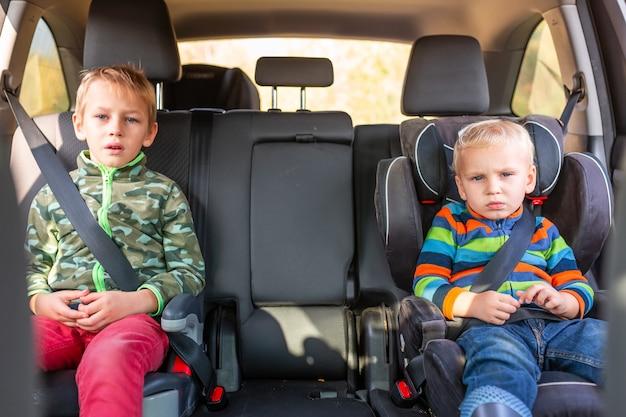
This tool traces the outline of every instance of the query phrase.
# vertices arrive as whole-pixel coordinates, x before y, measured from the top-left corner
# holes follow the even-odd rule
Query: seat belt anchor
[[[2,97],[3,101],[8,101],[6,97],[7,92],[17,96],[18,94],[19,85],[10,71],[5,69],[0,76],[0,84],[3,92]]]
[[[571,89],[566,86],[564,86],[567,96],[568,97],[578,92],[580,95],[577,99],[577,103],[583,101],[586,96],[587,85],[584,73],[578,70],[572,77],[572,87]]]

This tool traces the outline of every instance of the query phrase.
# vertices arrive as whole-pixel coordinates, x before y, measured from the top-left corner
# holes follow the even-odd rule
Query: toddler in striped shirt
[[[467,386],[466,396],[460,407],[461,417],[480,416],[494,407],[504,416],[529,417],[537,394],[537,382],[542,371],[557,370],[570,372],[596,383],[600,382],[605,323],[594,319],[582,319],[593,305],[593,290],[577,267],[573,251],[560,235],[556,226],[545,217],[537,217],[530,245],[518,264],[497,291],[474,293],[468,290],[482,270],[510,236],[513,225],[521,218],[525,196],[534,190],[536,181],[533,144],[527,131],[517,123],[505,120],[488,120],[469,125],[460,132],[454,150],[453,166],[457,188],[464,203],[448,203],[435,216],[419,257],[413,284],[414,294],[429,300],[439,307],[448,320],[456,317],[475,318],[482,322],[465,331],[457,340],[467,355],[463,381]],[[529,306],[542,309],[554,315],[554,320],[537,318],[514,321],[509,319],[517,310]]]

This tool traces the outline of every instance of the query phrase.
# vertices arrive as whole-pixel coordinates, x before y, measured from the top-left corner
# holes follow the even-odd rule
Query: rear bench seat
[[[352,186],[352,149],[353,131],[350,117],[344,112],[282,112],[233,111],[215,116],[208,162],[208,210],[210,245],[207,255],[210,288],[206,295],[209,302],[233,301],[233,309],[215,316],[213,323],[221,329],[228,328],[237,333],[238,350],[222,348],[215,356],[220,358],[218,373],[224,383],[232,382],[231,405],[217,415],[238,415],[245,410],[258,410],[258,415],[297,415],[372,416],[373,412],[366,403],[354,398],[357,373],[356,321],[350,306],[355,296],[355,278],[353,273],[354,237]],[[264,68],[269,72],[255,75],[257,80],[264,79],[267,85],[280,86],[293,82],[304,87],[332,80],[332,73],[327,72],[329,61],[308,62],[310,72],[305,74],[294,72],[293,67],[302,64],[296,59],[286,59]],[[288,81],[279,74],[287,74]]]
[[[191,203],[195,223],[207,265],[207,304],[214,306],[206,335],[220,382],[233,392],[231,403],[220,415],[238,415],[246,409],[258,410],[258,414],[373,416],[370,406],[355,398],[359,372],[355,301],[360,292],[356,276],[354,199],[353,194],[353,131],[350,117],[344,112],[303,112],[289,113],[249,111],[182,111],[158,112],[159,133],[152,147],[146,150],[149,167],[169,176],[181,186]],[[24,218],[31,200],[43,182],[19,129],[13,140],[12,165]],[[75,138],[71,124],[71,112],[37,118],[38,125],[57,149],[68,170],[75,168],[75,156],[86,145]],[[384,373],[394,371],[381,311],[370,311],[362,321],[366,368],[377,362]],[[371,277],[362,284],[366,300],[359,304],[366,306],[396,299],[393,282],[379,277],[359,261],[358,272]],[[134,56],[135,42],[124,43],[129,50],[113,49],[95,40],[85,46],[88,66],[127,62],[123,55]],[[368,232],[358,243],[376,251],[375,236]],[[387,377],[378,373],[376,383],[366,383],[366,388],[386,388]],[[168,72],[166,79],[178,71],[166,65],[145,65]],[[311,73],[305,73],[298,85],[309,86]],[[366,338],[375,333],[375,353]],[[358,205],[369,211],[372,205],[359,199]],[[272,70],[268,81],[281,86],[281,79],[272,80]],[[281,74],[295,74],[286,66]],[[61,407],[62,397],[55,403]]]
[[[254,111],[233,111],[222,114],[206,111],[179,111],[158,113],[159,135],[153,146],[147,150],[149,165],[180,183],[191,202],[196,226],[207,262],[207,301],[223,304],[232,299],[237,310],[216,308],[215,326],[209,344],[220,341],[221,351],[213,350],[220,379],[233,393],[230,406],[218,414],[237,415],[250,406],[266,416],[268,406],[294,414],[372,416],[372,411],[366,403],[354,398],[358,372],[356,320],[351,307],[357,292],[354,273],[354,214],[352,191],[352,148],[353,130],[349,116],[341,112],[266,113]],[[74,137],[70,112],[37,119],[45,133],[56,146],[68,169],[73,168],[75,156],[85,145]],[[32,181],[21,181],[20,195],[32,195],[38,188],[36,166],[23,167],[30,157],[18,130],[14,140],[13,157],[15,172],[33,172]],[[239,339],[236,348],[228,351],[228,336]],[[270,402],[260,391],[275,397]],[[287,383],[286,379],[301,380]]]

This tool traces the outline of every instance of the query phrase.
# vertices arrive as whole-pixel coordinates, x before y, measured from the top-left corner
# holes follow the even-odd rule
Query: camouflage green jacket
[[[158,315],[169,300],[179,293],[199,294],[204,285],[204,263],[193,227],[191,214],[186,198],[176,183],[164,176],[146,168],[144,154],[140,153],[133,161],[121,168],[109,168],[89,160],[89,155],[86,150],[77,157],[78,169],[69,173],[81,194],[100,225],[121,249],[137,273],[140,289],[150,289],[158,299]],[[26,276],[29,296],[38,293],[69,289],[89,289],[94,292],[116,289],[115,283],[88,249],[66,217],[47,184],[37,194],[30,208],[25,246],[28,260]]]

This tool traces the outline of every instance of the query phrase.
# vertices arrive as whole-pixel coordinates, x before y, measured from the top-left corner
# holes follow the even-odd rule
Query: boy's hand
[[[560,292],[553,287],[548,285],[536,284],[523,291],[517,291],[520,303],[524,304],[529,303],[533,303],[555,315],[569,319],[577,318],[580,312],[580,307],[578,302],[574,296],[566,292]]]
[[[89,317],[86,313],[72,309],[69,305],[72,301],[85,296],[89,294],[89,290],[65,290],[48,293],[35,294],[31,299],[31,309],[35,315],[43,316],[60,322],[69,327],[77,327],[76,321]]]
[[[151,313],[157,311],[157,300],[151,291],[145,289],[135,292],[112,291],[96,292],[90,293],[80,298],[81,303],[77,311],[88,314],[88,318],[82,318],[76,321],[77,325],[82,329],[93,332],[97,332],[109,324],[132,314]]]
[[[505,323],[516,310],[520,307],[520,303],[514,298],[507,294],[502,294],[492,290],[481,293],[463,292],[457,298],[453,306],[453,313],[455,316],[476,318],[491,324],[501,325]]]

